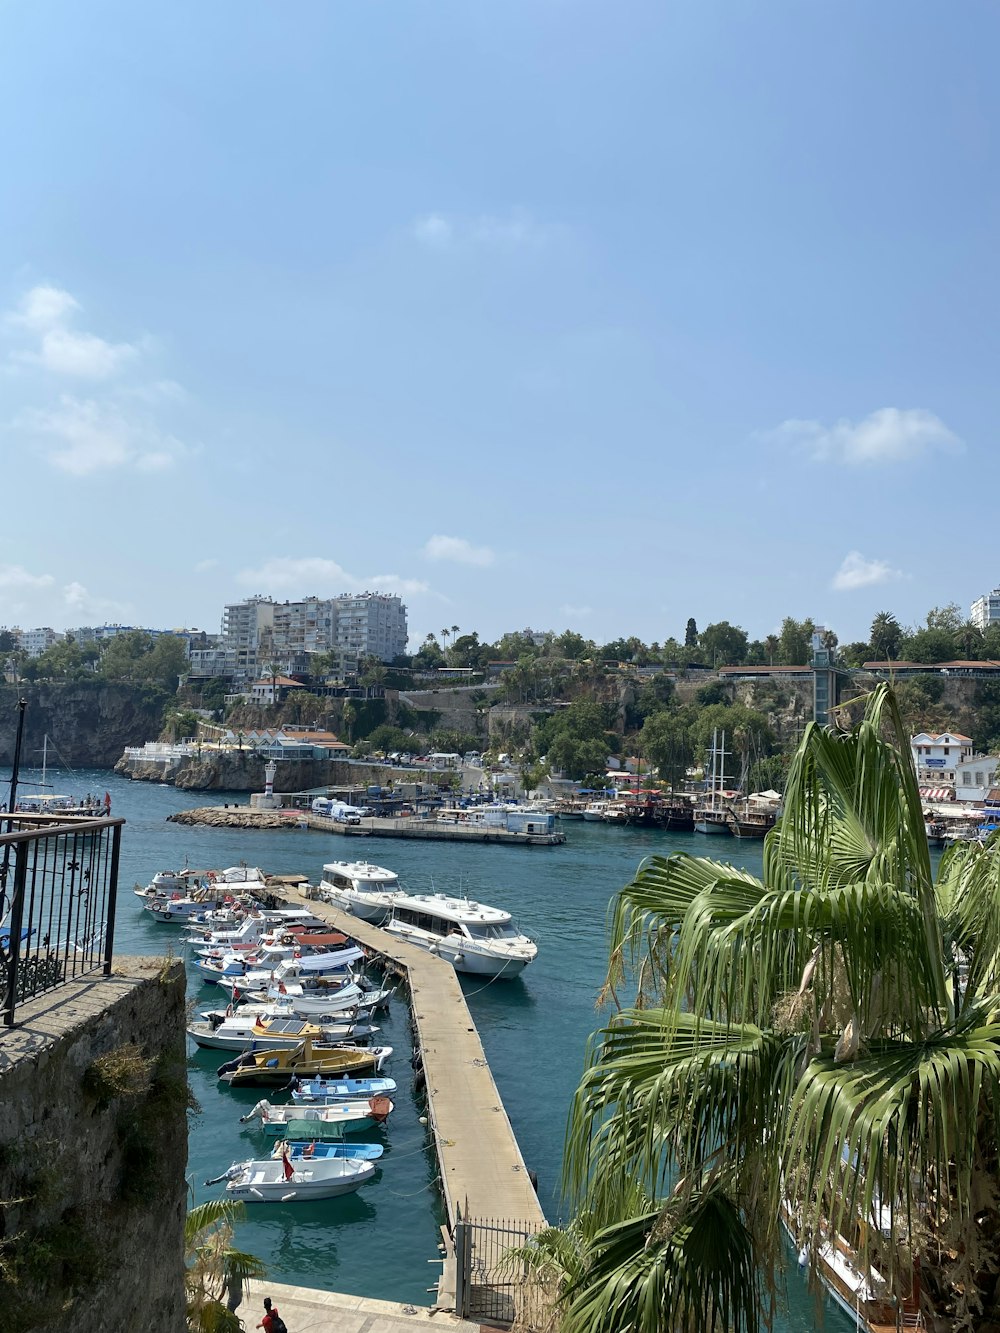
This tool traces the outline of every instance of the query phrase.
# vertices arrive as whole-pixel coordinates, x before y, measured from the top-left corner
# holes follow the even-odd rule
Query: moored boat
[[[287,1202],[302,1202],[333,1197],[352,1192],[374,1176],[376,1168],[370,1160],[332,1156],[320,1159],[299,1159],[294,1162],[287,1157],[248,1161],[234,1165],[226,1175],[226,1192],[228,1197],[248,1203]]]
[[[322,899],[362,919],[377,924],[384,922],[391,911],[394,902],[401,892],[398,875],[389,869],[366,862],[335,861],[324,865],[319,891]]]
[[[397,900],[391,918],[383,928],[395,937],[409,942],[449,962],[460,972],[496,978],[513,979],[537,956],[537,945],[513,926],[510,912],[466,899],[452,898],[445,894],[413,895],[402,894]]]
[[[313,1159],[322,1159],[334,1157],[371,1161],[377,1160],[384,1154],[384,1145],[377,1143],[351,1143],[337,1139],[326,1141],[314,1139],[299,1140],[279,1139],[275,1144],[270,1156],[277,1158],[287,1155],[294,1161],[298,1158]]]
[[[189,1024],[186,1029],[188,1035],[203,1049],[242,1052],[256,1042],[265,1044],[272,1049],[294,1047],[307,1038],[318,1044],[332,1045],[342,1041],[358,1042],[368,1040],[378,1029],[352,1018],[320,1026],[286,1014],[238,1013],[230,1016],[216,1011],[206,1011],[202,1021]]]
[[[265,1134],[283,1134],[287,1126],[296,1125],[294,1137],[299,1138],[311,1133],[313,1127],[317,1130],[338,1127],[338,1133],[353,1133],[386,1123],[394,1108],[393,1102],[386,1096],[375,1096],[364,1100],[348,1100],[308,1106],[295,1105],[275,1106],[265,1099],[257,1103],[248,1114],[240,1118],[240,1123],[246,1125],[256,1122]]]
[[[234,1087],[252,1086],[285,1087],[294,1074],[300,1078],[354,1076],[379,1073],[392,1053],[392,1047],[372,1047],[363,1049],[349,1046],[332,1047],[320,1046],[307,1039],[295,1048],[271,1048],[246,1051],[236,1059],[225,1063],[217,1071],[219,1078]]]
[[[349,1100],[377,1096],[389,1096],[398,1090],[394,1079],[386,1078],[333,1080],[319,1079],[300,1081],[298,1087],[293,1086],[291,1094],[294,1102],[306,1103]]]

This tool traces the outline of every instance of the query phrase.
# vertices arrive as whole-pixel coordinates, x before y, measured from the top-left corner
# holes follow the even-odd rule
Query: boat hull
[[[495,957],[469,950],[465,941],[452,945],[445,939],[427,939],[404,931],[391,924],[386,927],[387,932],[448,962],[460,973],[494,979],[512,980],[521,974],[533,959],[526,958],[509,958]]]
[[[241,1175],[227,1182],[226,1189],[227,1197],[249,1203],[277,1203],[304,1202],[334,1197],[353,1192],[374,1176],[376,1168],[370,1161],[352,1159],[332,1158],[298,1166],[290,1178],[285,1178],[283,1161],[279,1160],[251,1161]]]

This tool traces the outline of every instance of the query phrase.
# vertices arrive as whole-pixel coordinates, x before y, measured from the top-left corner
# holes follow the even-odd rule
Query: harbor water
[[[445,891],[506,908],[539,945],[538,960],[515,982],[463,979],[463,988],[526,1163],[537,1175],[540,1201],[549,1220],[561,1218],[560,1176],[567,1108],[583,1066],[586,1041],[601,1019],[595,1008],[606,959],[606,917],[609,899],[648,854],[687,850],[731,859],[759,873],[761,844],[568,821],[565,845],[537,849],[461,843],[373,840],[290,828],[273,831],[185,827],[166,822],[173,811],[226,799],[126,779],[105,771],[83,771],[57,780],[66,791],[112,795],[112,813],[125,818],[115,948],[120,953],[183,952],[179,929],[154,923],[130,891],[162,869],[225,867],[243,862],[271,873],[302,873],[315,883],[326,861],[370,859],[392,868],[410,891]],[[353,1196],[324,1202],[251,1207],[238,1235],[239,1244],[264,1259],[274,1281],[429,1305],[440,1268],[435,1261],[443,1213],[435,1180],[437,1166],[411,1085],[409,1018],[405,1000],[395,1000],[387,1016],[380,1016],[378,1042],[395,1048],[389,1073],[399,1085],[387,1130],[371,1134],[386,1145],[376,1178]],[[201,1112],[192,1117],[188,1166],[192,1202],[220,1196],[224,1187],[203,1185],[234,1162],[265,1151],[272,1140],[245,1131],[238,1122],[265,1090],[233,1092],[214,1075],[226,1054],[196,1051],[189,1042],[189,1077]],[[818,1326],[818,1304],[791,1262],[787,1278],[787,1304],[774,1326],[781,1333],[803,1333]],[[227,997],[218,988],[199,984],[189,973],[189,999],[196,1009],[223,1006]],[[825,1328],[841,1333],[853,1325],[829,1301],[823,1300]]]

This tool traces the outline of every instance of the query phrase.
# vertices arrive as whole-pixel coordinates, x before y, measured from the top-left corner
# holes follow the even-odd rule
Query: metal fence
[[[108,818],[75,818],[17,813],[6,820],[9,831],[0,835],[0,1010],[5,1026],[14,1025],[18,1005],[75,978],[98,971],[108,975],[111,969],[121,830],[125,820]]]
[[[456,1315],[465,1319],[510,1326],[514,1321],[531,1286],[527,1265],[512,1252],[526,1244],[540,1229],[539,1225],[524,1221],[468,1219],[459,1215],[455,1222],[454,1239],[456,1258]]]

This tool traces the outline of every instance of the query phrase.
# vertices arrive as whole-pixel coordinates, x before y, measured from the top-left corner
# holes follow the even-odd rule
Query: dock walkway
[[[426,1080],[429,1122],[432,1129],[449,1224],[453,1231],[458,1217],[501,1218],[535,1228],[546,1223],[454,968],[448,963],[326,903],[289,891],[286,896],[300,901],[337,928],[407,971],[414,1019]]]

